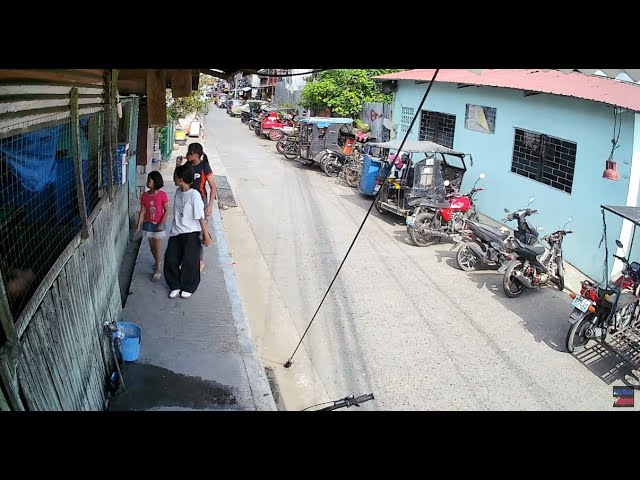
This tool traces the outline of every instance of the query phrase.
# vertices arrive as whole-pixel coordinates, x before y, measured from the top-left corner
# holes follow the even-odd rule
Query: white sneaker
[[[169,298],[173,299],[177,298],[180,293],[180,290],[178,289],[176,290],[172,290],[169,294]]]
[[[182,291],[181,293],[181,297],[184,299],[186,299],[192,296],[192,293],[186,292],[187,291]]]

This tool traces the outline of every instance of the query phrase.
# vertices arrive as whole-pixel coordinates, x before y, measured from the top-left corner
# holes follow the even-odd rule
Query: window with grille
[[[522,129],[516,129],[515,133],[511,172],[518,174],[545,184],[571,194],[576,159],[577,143]]]
[[[401,112],[401,133],[405,134],[408,130],[411,124],[411,122],[415,114],[415,108],[411,107],[402,107]]]
[[[421,111],[419,141],[431,141],[453,149],[455,130],[455,125],[456,115],[430,111]]]

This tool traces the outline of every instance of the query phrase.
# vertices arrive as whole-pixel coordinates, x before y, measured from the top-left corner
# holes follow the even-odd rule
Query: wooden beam
[[[143,81],[146,79],[147,69],[121,69],[119,72],[119,80],[138,80],[142,79]]]
[[[192,92],[192,73],[191,69],[169,69],[167,72],[167,79],[169,80],[173,98],[189,97]]]
[[[119,78],[118,84],[119,92],[125,95],[134,94],[140,96],[146,95],[146,77],[139,79],[130,79],[124,80]]]
[[[167,124],[166,99],[166,70],[162,69],[149,69],[147,72],[147,81],[146,85],[147,95],[147,101],[148,123],[150,128],[163,126]]]
[[[4,347],[0,347],[0,380],[4,385],[9,398],[7,399],[11,405],[12,409],[16,411],[24,411],[25,409],[19,394],[19,381],[17,375],[17,351],[13,349],[10,351]]]
[[[199,89],[199,85],[200,71],[199,69],[192,69],[192,90],[195,91]]]
[[[82,238],[85,239],[89,238],[90,234],[87,218],[88,217],[85,196],[82,162],[80,151],[80,135],[81,135],[78,111],[78,88],[71,88],[71,104],[72,146],[72,153],[74,161],[75,179],[78,205],[82,226]]]
[[[81,71],[67,70],[29,70],[7,69],[0,69],[0,81],[21,80],[38,80],[48,82],[65,82],[98,85],[102,85],[103,81],[101,76]]]

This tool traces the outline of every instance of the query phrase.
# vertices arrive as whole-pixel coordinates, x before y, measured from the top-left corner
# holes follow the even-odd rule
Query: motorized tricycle
[[[338,168],[346,162],[348,154],[343,151],[346,145],[355,143],[355,137],[349,128],[354,121],[350,118],[316,117],[300,118],[300,129],[298,143],[298,160],[306,165],[317,164],[322,167],[322,161],[330,161],[333,168]],[[346,140],[352,139],[353,143]]]
[[[581,282],[580,294],[570,293],[573,309],[568,320],[570,325],[566,340],[566,347],[569,352],[582,351],[592,339],[604,342],[608,336],[619,338],[617,353],[636,364],[640,360],[637,346],[630,348],[619,348],[629,343],[625,339],[637,339],[640,334],[640,262],[630,262],[623,244],[620,240],[616,240],[616,245],[620,251],[612,256],[622,263],[622,270],[615,280],[598,283],[588,280]],[[633,226],[633,232],[628,250],[630,253],[633,246],[636,228],[640,223],[640,207],[614,206],[601,206],[604,232],[602,242],[605,246],[605,256],[604,267],[607,277],[609,277],[607,235],[605,210],[631,222]]]

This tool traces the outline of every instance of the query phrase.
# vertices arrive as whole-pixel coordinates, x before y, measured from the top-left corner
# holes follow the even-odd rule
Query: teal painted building
[[[550,232],[563,226],[569,216],[574,219],[569,228],[576,233],[565,238],[565,259],[589,276],[598,280],[603,278],[604,247],[599,247],[602,234],[602,219],[600,205],[638,205],[638,188],[640,175],[640,86],[609,79],[575,73],[571,74],[517,70],[485,70],[480,76],[465,70],[441,70],[410,134],[409,139],[431,140],[471,154],[474,161],[462,185],[463,192],[470,189],[480,173],[486,174],[483,184],[485,190],[477,195],[479,211],[497,221],[504,217],[504,208],[511,210],[526,206],[529,197],[535,196],[534,206],[540,213],[531,218],[532,222]],[[389,85],[394,90],[393,117],[397,137],[403,137],[433,75],[433,70],[411,70],[378,78],[392,81]],[[616,252],[615,240],[619,238],[628,246],[632,230],[622,227],[623,221],[608,215],[609,253]],[[611,156],[613,134],[618,142],[612,158],[617,162],[618,182],[602,178],[606,160]],[[640,258],[640,238],[635,238],[634,258]]]

